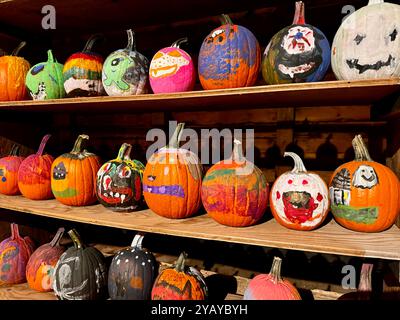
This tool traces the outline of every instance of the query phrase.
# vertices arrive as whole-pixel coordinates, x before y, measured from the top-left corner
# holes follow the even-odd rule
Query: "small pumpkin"
[[[219,162],[212,166],[207,172],[203,180],[201,191],[202,203],[207,212],[213,219],[222,224],[234,227],[243,227],[253,225],[262,218],[266,209],[268,201],[268,184],[265,177],[260,169],[252,163],[242,156],[241,142],[235,139],[232,155],[230,158]]]
[[[297,154],[285,151],[284,155],[292,158],[295,164],[293,170],[282,174],[274,183],[271,190],[270,197],[271,210],[276,220],[282,225],[288,228],[298,230],[312,230],[318,227],[324,221],[328,214],[329,210],[329,192],[326,184],[319,175],[307,171],[301,159]]]
[[[23,196],[32,200],[44,200],[54,198],[51,189],[51,168],[54,158],[48,154],[43,154],[45,146],[51,135],[45,135],[42,140],[37,153],[29,156],[22,161],[18,171],[18,187]]]
[[[323,79],[330,64],[330,47],[329,42],[323,32],[317,28],[305,23],[304,4],[301,0],[296,3],[296,9],[293,24],[284,28],[272,37],[263,55],[262,68],[262,75],[267,84],[277,84],[319,81]]]
[[[0,284],[16,284],[26,282],[26,266],[30,257],[34,250],[34,242],[28,237],[22,238],[19,233],[19,229],[17,224],[11,222],[11,236],[0,243]]]
[[[355,160],[344,164],[337,168],[331,179],[329,188],[331,204],[331,210],[337,222],[343,226],[354,231],[367,232],[379,232],[391,227],[395,221],[400,211],[400,184],[398,178],[391,169],[383,165],[372,160],[361,136],[357,135],[352,142],[355,154]]]
[[[111,300],[150,300],[151,296],[151,291],[158,272],[158,264],[153,254],[142,247],[142,242],[145,235],[138,233],[134,238],[130,247],[119,251],[114,257],[109,268],[108,281],[108,290]]]
[[[187,257],[187,253],[181,253],[174,267],[167,268],[160,272],[156,280],[152,289],[151,296],[152,300],[205,300],[208,296],[208,289],[204,279],[200,272],[196,269],[192,267],[188,267],[184,264]]]
[[[63,65],[57,62],[53,55],[51,50],[47,50],[48,58],[47,62],[42,62],[35,65],[30,69],[26,76],[26,85],[33,100],[42,100],[63,98],[65,96],[64,81],[62,72],[63,70]]]
[[[60,241],[64,233],[64,228],[59,228],[56,234],[50,243],[45,244],[36,249],[30,257],[26,267],[26,276],[29,287],[37,291],[42,292],[52,291],[53,280],[54,274],[54,268],[60,257],[65,250],[65,248],[59,244]]]
[[[88,140],[90,136],[81,134],[78,137],[71,152],[62,155],[55,159],[51,167],[51,189],[56,199],[65,205],[76,206],[84,206],[93,204],[96,200],[96,174],[100,167],[100,161],[99,157],[92,153],[89,153],[86,149],[82,150],[82,146],[83,142]]]
[[[66,61],[63,68],[64,87],[67,95],[67,97],[78,97],[97,96],[101,96],[105,94],[101,79],[103,64],[104,61],[101,55],[92,51],[92,47],[96,41],[102,37],[98,35],[93,35],[88,40],[82,52],[78,52],[71,55]]]
[[[238,25],[234,25],[229,16],[224,14],[222,17],[222,25],[211,32],[204,40],[199,53],[198,64],[198,71],[201,84],[204,89],[222,89],[229,88],[246,87],[254,85],[257,81],[261,60],[260,46],[256,38],[252,32],[243,26]]]
[[[105,90],[109,96],[119,96],[144,94],[148,92],[148,80],[149,62],[147,58],[136,50],[136,45],[134,33],[131,29],[127,30],[128,38],[128,44],[126,48],[115,51],[108,56],[104,64],[102,75],[102,80]]]
[[[26,44],[26,42],[21,42],[11,55],[0,56],[0,101],[11,101],[24,100],[27,94],[26,90],[25,81],[26,75],[30,68],[30,63],[22,57],[17,56],[19,52]]]
[[[270,273],[268,274],[260,274],[255,277],[249,282],[248,286],[245,291],[244,296],[244,300],[302,300],[300,295],[298,291],[294,285],[281,277],[281,269],[282,259],[278,257],[274,257]]]
[[[370,0],[367,5],[354,12],[344,20],[335,35],[332,46],[332,68],[338,80],[355,80],[400,77],[400,26],[398,22],[400,19],[400,5],[392,3],[388,3],[381,0]]]
[[[151,60],[149,73],[150,75],[150,84],[154,93],[166,93],[191,91],[194,87],[196,79],[196,71],[191,56],[185,51],[180,48],[180,45],[188,41],[188,38],[181,38],[175,42],[169,47],[164,48],[158,51]]]
[[[66,250],[61,256],[56,265],[54,271],[53,289],[57,297],[61,300],[101,300],[107,298],[107,267],[105,259],[102,253],[94,247],[87,247],[82,243],[79,234],[73,229],[67,232],[75,245]]]
[[[120,149],[117,158],[103,164],[97,173],[96,196],[100,203],[108,209],[119,212],[127,212],[139,209],[144,206],[144,201],[142,184],[143,172],[145,168],[143,164],[139,161],[130,159],[130,155],[132,147],[130,144],[124,143]]]
[[[19,152],[19,146],[14,144],[9,155],[0,159],[0,193],[7,195],[16,195],[20,193],[18,185],[18,170],[21,164],[25,157],[18,156]]]
[[[202,175],[202,166],[198,157],[192,152],[188,150],[179,148],[179,143],[184,127],[184,123],[179,123],[167,146],[162,148],[151,156],[145,168],[143,175],[143,189],[145,201],[151,210],[162,217],[177,219],[189,217],[196,213],[201,204],[200,192]]]

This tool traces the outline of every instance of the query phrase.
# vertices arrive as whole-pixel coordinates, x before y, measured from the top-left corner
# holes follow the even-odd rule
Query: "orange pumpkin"
[[[25,46],[26,42],[21,42],[19,46],[15,49],[11,56],[7,55],[0,57],[0,101],[10,101],[23,100],[26,96],[27,93],[25,83],[26,74],[27,74],[30,68],[29,62],[23,58],[17,56],[21,48]]]
[[[9,156],[0,159],[0,193],[7,195],[16,195],[20,193],[18,186],[18,169],[24,158],[19,156],[18,157],[19,145],[14,145],[9,155]]]
[[[84,206],[92,204],[97,201],[96,194],[96,185],[97,173],[100,167],[100,160],[98,156],[85,150],[82,151],[82,144],[84,140],[88,140],[90,136],[84,135],[79,135],[71,152],[62,155],[55,159],[51,168],[51,188],[54,195],[57,200],[66,205],[75,206]]]
[[[179,148],[179,141],[183,131],[184,123],[179,123],[168,145],[152,155],[149,160],[145,168],[143,175],[143,190],[145,200],[150,209],[160,216],[177,219],[182,218],[186,218],[196,213],[201,204],[200,193],[202,173],[202,168],[199,158],[192,152],[188,150]]]
[[[28,156],[21,164],[18,171],[18,186],[23,196],[33,200],[44,200],[54,198],[51,189],[50,173],[51,165],[54,159],[50,154],[43,154],[45,146],[51,135],[45,135],[42,140],[39,148],[36,154]]]
[[[367,232],[379,232],[391,227],[395,221],[400,211],[400,184],[396,175],[387,167],[372,160],[360,134],[353,139],[353,146],[355,153],[355,160],[344,164],[334,171],[330,184],[330,188],[331,210],[337,222],[343,226],[354,231]]]

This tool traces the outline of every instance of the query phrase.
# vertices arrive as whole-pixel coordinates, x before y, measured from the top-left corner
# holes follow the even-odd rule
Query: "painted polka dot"
[[[118,259],[117,264],[118,266],[120,263],[120,259]]]
[[[151,263],[151,260],[149,258],[148,262]]]
[[[126,258],[125,263],[128,263],[129,261],[129,259],[127,259]]]
[[[288,182],[288,184],[292,184],[293,182],[293,180],[289,179]]]
[[[145,266],[145,262],[142,262],[142,266]]]
[[[2,177],[2,182],[6,182],[7,178],[6,180],[6,177]]]
[[[139,257],[140,256],[136,256],[135,259],[138,259]]]

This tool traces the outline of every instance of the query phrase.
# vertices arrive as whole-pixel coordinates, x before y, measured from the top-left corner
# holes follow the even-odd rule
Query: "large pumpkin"
[[[155,54],[150,64],[150,68],[149,72],[150,76],[150,84],[154,93],[166,93],[191,91],[194,87],[196,79],[196,71],[192,59],[188,53],[180,48],[180,44],[187,42],[188,38],[182,38],[173,43],[170,47],[167,47],[160,50]]]
[[[96,196],[100,203],[108,209],[119,212],[126,212],[136,210],[144,206],[144,201],[142,183],[143,172],[145,167],[140,161],[131,159],[130,156],[132,145],[125,143],[120,148],[117,158],[103,164],[97,173]]]
[[[64,81],[62,72],[63,70],[63,65],[57,62],[53,56],[52,51],[48,49],[48,58],[47,62],[42,62],[35,65],[30,69],[26,76],[26,85],[33,100],[37,100],[56,99],[65,97]]]
[[[88,140],[90,136],[84,135],[79,135],[71,152],[62,155],[55,159],[51,167],[51,188],[54,195],[57,200],[66,205],[77,206],[84,206],[92,204],[96,201],[96,174],[100,167],[100,161],[99,157],[92,153],[87,152],[87,150],[82,148],[83,141]]]
[[[395,221],[400,211],[400,184],[398,179],[391,169],[383,165],[372,160],[360,134],[353,139],[353,146],[355,153],[355,160],[341,165],[333,174],[329,187],[331,204],[331,210],[337,222],[343,226],[354,231],[369,232],[379,232],[391,227]]]
[[[14,145],[9,155],[9,156],[0,159],[0,193],[7,195],[16,195],[20,193],[18,186],[18,171],[21,164],[24,159],[23,157],[18,156],[19,150],[19,145]]]
[[[201,191],[202,201],[204,207],[208,213],[213,219],[222,224],[235,227],[251,226],[261,219],[266,209],[268,201],[268,184],[265,177],[260,169],[243,157],[240,140],[235,140],[231,158],[219,162],[211,167],[207,172],[203,180]]]
[[[222,25],[211,32],[204,40],[199,53],[198,64],[198,71],[201,84],[204,89],[220,89],[253,86],[257,80],[260,66],[261,56],[259,43],[252,32],[243,26],[233,24],[228,15],[222,15]]]
[[[26,90],[25,81],[26,75],[29,69],[30,69],[30,65],[28,61],[21,57],[17,56],[21,48],[25,46],[26,42],[21,42],[11,55],[5,55],[0,57],[0,101],[11,101],[22,100],[26,98]]]
[[[398,22],[400,21],[400,5],[392,3],[386,3],[382,0],[370,0],[367,6],[363,7],[352,14],[344,20],[337,32],[333,41],[332,50],[332,68],[336,76],[340,80],[351,80],[400,77],[400,26]]]
[[[19,233],[19,229],[17,224],[13,223],[11,225],[11,236],[0,243],[0,284],[16,284],[26,282],[26,266],[30,257],[34,250],[34,245],[31,239],[27,237],[22,238]]]
[[[148,77],[149,63],[147,58],[136,50],[136,45],[133,30],[127,30],[128,38],[128,44],[126,48],[115,51],[109,55],[104,63],[102,74],[102,80],[105,90],[109,96],[119,96],[143,94],[148,92]]]
[[[61,300],[99,300],[107,298],[107,267],[105,259],[102,253],[94,247],[85,247],[75,229],[71,229],[68,233],[75,244],[62,254],[55,267],[53,285],[53,289],[57,297]]]
[[[296,10],[293,24],[284,28],[272,37],[263,55],[262,68],[263,77],[267,84],[276,84],[319,81],[323,79],[330,64],[330,45],[325,35],[317,28],[311,25],[305,23],[304,7],[304,3],[300,1],[296,3]]]
[[[152,253],[142,247],[143,235],[138,233],[134,238],[130,248],[120,250],[114,257],[109,268],[108,281],[108,291],[111,299],[116,300],[150,300],[152,287],[158,272],[158,265],[156,260]]]
[[[328,214],[329,208],[329,193],[326,184],[319,175],[307,171],[301,159],[297,154],[285,151],[284,156],[288,156],[293,158],[295,164],[293,170],[285,173],[278,177],[271,189],[270,198],[270,202],[271,210],[276,220],[282,225],[288,228],[298,230],[312,230],[319,226],[325,219]]]
[[[51,190],[51,166],[54,160],[52,156],[48,154],[43,154],[45,146],[51,135],[45,135],[42,140],[39,148],[36,154],[31,155],[24,159],[19,168],[18,173],[18,186],[23,196],[33,200],[44,200],[53,198],[53,194]]]
[[[152,300],[205,300],[208,296],[208,290],[204,278],[198,270],[192,267],[188,267],[185,265],[186,253],[181,253],[174,267],[164,269],[160,273],[155,281],[151,294]]]
[[[244,296],[244,300],[301,300],[301,296],[295,287],[288,280],[282,279],[281,274],[281,270],[282,258],[274,257],[270,273],[268,274],[262,274],[258,275],[249,282],[248,286],[245,291]]]
[[[101,55],[91,51],[94,42],[100,38],[98,35],[93,35],[88,40],[82,52],[78,52],[71,55],[66,61],[63,68],[64,86],[67,96],[68,97],[75,97],[98,96],[104,95],[104,89],[101,81],[103,64],[103,58]]]
[[[36,249],[30,257],[26,267],[26,276],[29,287],[40,292],[52,291],[53,280],[54,274],[54,268],[60,257],[65,250],[59,243],[64,233],[64,228],[59,228],[56,234],[50,243],[45,244]]]
[[[143,174],[143,188],[145,200],[150,209],[159,215],[168,218],[186,218],[196,213],[201,204],[200,192],[202,173],[202,167],[199,158],[192,152],[188,150],[179,148],[179,144],[180,138],[183,132],[184,123],[179,123],[167,146],[152,155],[148,161]]]

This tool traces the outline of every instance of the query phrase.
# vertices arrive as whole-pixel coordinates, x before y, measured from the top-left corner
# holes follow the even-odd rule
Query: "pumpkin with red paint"
[[[24,157],[19,156],[19,145],[13,145],[9,155],[6,157],[0,159],[0,193],[7,195],[16,195],[20,193],[18,185],[18,171],[21,164],[24,159]]]

